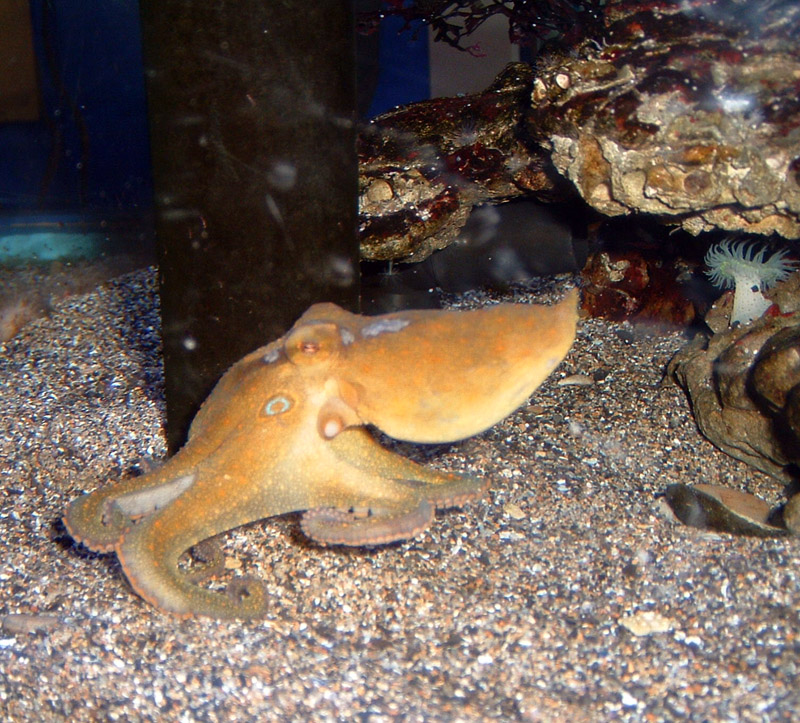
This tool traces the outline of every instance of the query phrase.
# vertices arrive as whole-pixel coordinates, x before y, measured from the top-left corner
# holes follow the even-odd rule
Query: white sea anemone
[[[796,262],[785,257],[789,254],[786,250],[780,250],[765,259],[767,248],[749,244],[743,241],[735,242],[731,239],[726,239],[708,250],[704,260],[708,270],[706,274],[714,285],[722,289],[734,288],[734,300],[730,323],[747,323],[761,316],[770,307],[771,302],[763,296],[763,291],[778,282],[786,278],[795,268]]]

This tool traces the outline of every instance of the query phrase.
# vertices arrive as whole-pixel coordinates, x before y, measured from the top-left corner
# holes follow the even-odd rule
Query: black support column
[[[168,419],[168,443],[172,453],[183,443],[191,416],[226,368],[249,351],[280,336],[311,303],[328,299],[355,310],[358,304],[357,179],[354,118],[355,92],[353,13],[350,0],[141,0],[156,203]]]

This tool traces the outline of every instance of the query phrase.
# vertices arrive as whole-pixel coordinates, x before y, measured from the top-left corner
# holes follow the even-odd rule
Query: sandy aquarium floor
[[[525,408],[476,438],[447,446],[394,445],[396,450],[432,466],[491,478],[491,490],[483,501],[439,514],[432,528],[416,540],[371,550],[324,549],[303,540],[295,515],[263,521],[229,533],[223,542],[230,575],[255,574],[265,579],[273,602],[266,619],[252,623],[176,618],[160,613],[132,594],[114,555],[93,554],[72,542],[59,519],[71,498],[128,472],[140,460],[164,455],[162,394],[155,273],[143,270],[57,305],[49,317],[30,324],[0,348],[0,622],[0,719],[7,721],[165,720],[170,721],[370,721],[791,721],[800,709],[800,539],[762,540],[705,533],[676,523],[663,513],[660,496],[669,483],[703,481],[740,487],[779,503],[782,486],[720,453],[698,434],[681,390],[660,384],[663,367],[686,338],[679,333],[596,321],[583,321],[573,351]],[[476,306],[498,298],[470,294],[463,303]],[[531,295],[517,291],[505,299],[530,302]],[[558,384],[574,374],[585,384]]]

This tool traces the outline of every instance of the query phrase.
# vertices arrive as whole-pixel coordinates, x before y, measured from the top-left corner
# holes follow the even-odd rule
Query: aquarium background
[[[121,217],[148,217],[153,208],[139,6],[137,0],[102,1],[54,4],[43,0],[9,0],[0,38],[30,34],[39,107],[37,117],[0,123],[0,213],[5,223],[17,227],[49,220],[69,224],[110,222]],[[461,52],[441,43],[432,43],[426,28],[416,25],[405,31],[402,18],[387,17],[374,37],[359,37],[359,79],[369,91],[360,101],[361,117],[373,117],[393,107],[438,95],[473,92],[487,86],[505,63],[519,58],[518,48],[508,43],[507,26],[503,18],[484,24],[474,42],[481,44],[477,55]],[[5,73],[14,73],[20,59],[7,57]],[[13,254],[7,240],[0,258]],[[39,251],[42,259],[51,258],[56,251]]]

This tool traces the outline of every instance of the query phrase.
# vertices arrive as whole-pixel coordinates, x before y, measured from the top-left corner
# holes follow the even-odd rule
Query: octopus
[[[330,302],[311,306],[285,336],[247,355],[224,374],[193,420],[186,444],[160,467],[137,477],[130,477],[73,500],[63,519],[72,538],[96,552],[115,552],[133,591],[157,608],[173,614],[245,619],[263,617],[269,599],[262,581],[241,576],[223,592],[200,584],[218,568],[213,560],[187,568],[185,554],[203,548],[203,542],[239,526],[273,516],[300,511],[302,533],[321,545],[373,546],[415,537],[431,524],[437,509],[457,506],[480,497],[488,486],[480,479],[427,468],[380,446],[367,427],[371,426],[396,439],[417,443],[451,443],[485,431],[521,406],[565,356],[574,340],[577,316],[577,291],[571,291],[558,305],[501,304],[473,311],[415,310],[370,317],[350,313]]]

